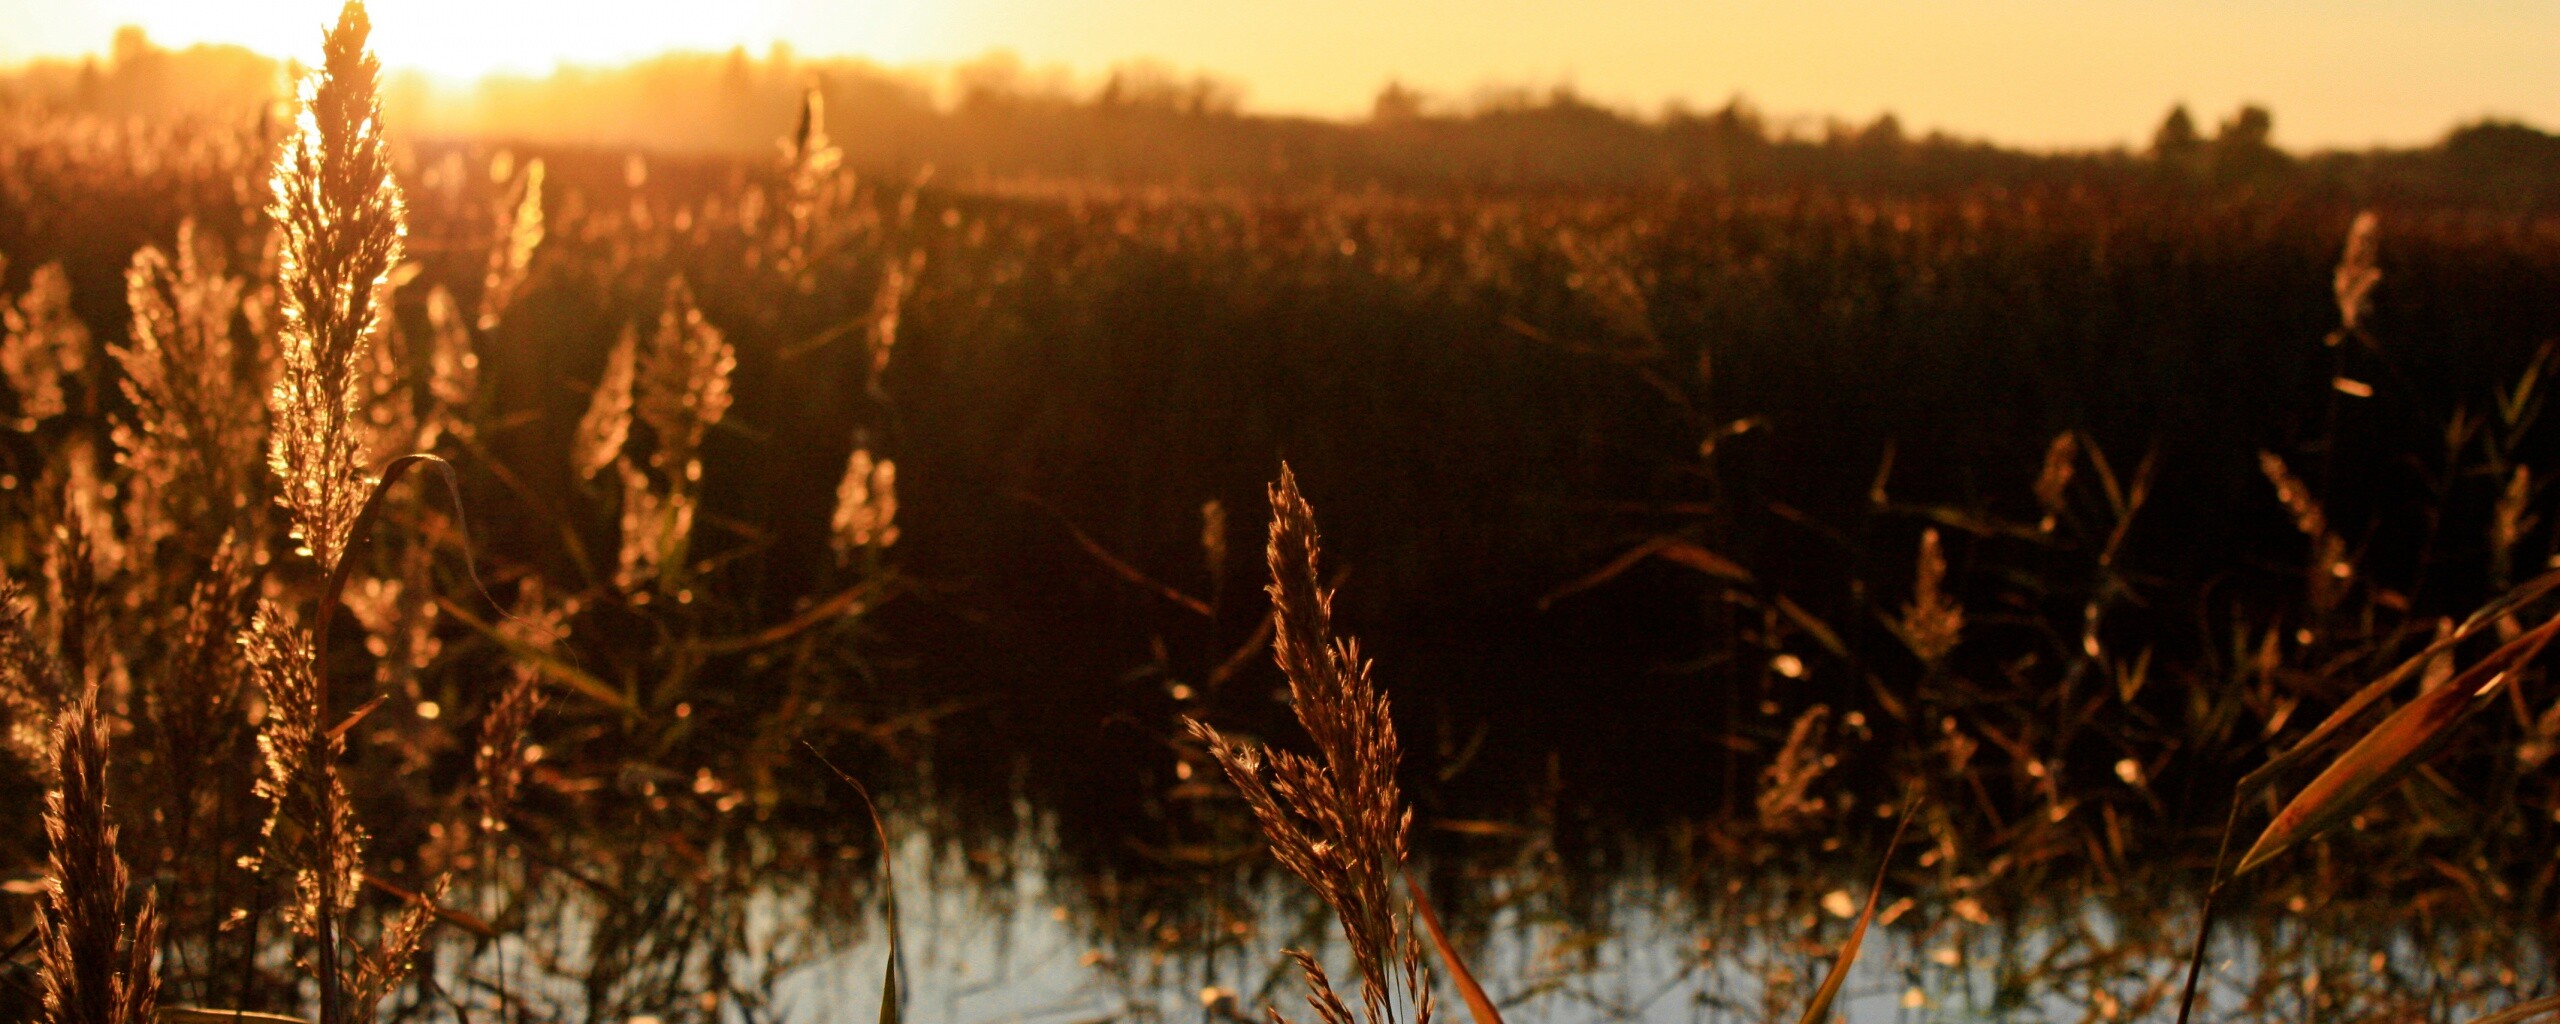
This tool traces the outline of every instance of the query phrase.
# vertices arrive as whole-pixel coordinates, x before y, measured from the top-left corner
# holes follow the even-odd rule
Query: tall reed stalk
[[[295,129],[276,165],[271,213],[281,235],[278,282],[281,298],[280,371],[269,399],[273,420],[269,463],[282,485],[278,497],[298,537],[327,580],[308,631],[272,600],[259,609],[241,643],[270,706],[259,739],[266,763],[260,790],[274,808],[267,824],[269,855],[294,881],[285,919],[312,944],[322,1024],[369,1017],[372,1003],[402,972],[424,933],[425,919],[410,913],[386,928],[382,948],[342,971],[340,936],[362,880],[363,830],[354,822],[337,768],[347,726],[330,724],[326,675],[330,623],[349,570],[345,557],[378,486],[368,461],[372,438],[364,416],[366,347],[387,314],[383,293],[402,252],[403,208],[380,118],[379,63],[366,47],[371,26],[361,2],[349,0],[324,38],[322,67],[305,86]]]

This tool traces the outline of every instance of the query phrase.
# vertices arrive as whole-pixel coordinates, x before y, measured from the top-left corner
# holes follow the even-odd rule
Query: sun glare
[[[449,79],[469,79],[493,73],[546,73],[558,66],[615,64],[668,51],[715,51],[742,46],[759,53],[778,42],[787,42],[810,21],[806,0],[721,0],[715,3],[662,0],[370,0],[374,44],[384,64]],[[310,63],[317,55],[320,35],[340,7],[340,0],[267,0],[255,3],[215,4],[194,0],[111,0],[103,6],[116,23],[138,25],[161,44],[232,43]],[[879,45],[859,46],[865,55],[894,60],[899,39],[912,37],[914,27],[889,23],[911,16],[875,4],[828,4],[830,20],[845,21]]]

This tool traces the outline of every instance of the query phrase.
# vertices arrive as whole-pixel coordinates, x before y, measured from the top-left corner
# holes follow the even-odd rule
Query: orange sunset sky
[[[1707,107],[1740,93],[1775,115],[1866,120],[1889,109],[1914,130],[1938,129],[2027,146],[2078,147],[2140,142],[2172,102],[2187,102],[2207,124],[2247,101],[2276,111],[2278,143],[2294,148],[2424,143],[2459,121],[2494,115],[2560,127],[2560,3],[2552,0],[2038,0],[1660,2],[1656,0],[1046,0],[627,0],[373,0],[377,48],[387,62],[457,82],[488,73],[544,73],[559,64],[614,63],[665,50],[765,49],[780,41],[800,54],[855,55],[928,71],[999,50],[1089,76],[1132,58],[1221,75],[1241,84],[1250,111],[1357,117],[1390,78],[1457,100],[1484,86],[1571,84],[1593,99],[1649,111],[1672,99]],[[281,55],[309,55],[338,0],[0,0],[0,63],[103,51],[116,25],[138,24],[163,45],[226,41]]]

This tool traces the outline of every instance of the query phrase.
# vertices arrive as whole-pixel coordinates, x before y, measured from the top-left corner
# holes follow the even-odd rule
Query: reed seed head
[[[368,428],[365,419],[364,349],[384,314],[381,293],[403,250],[403,205],[379,117],[379,63],[366,48],[370,25],[360,2],[350,0],[325,38],[323,66],[305,84],[294,129],[274,169],[271,214],[279,229],[279,372],[269,399],[275,421],[269,463],[283,485],[278,499],[323,570],[335,569],[370,487]]]

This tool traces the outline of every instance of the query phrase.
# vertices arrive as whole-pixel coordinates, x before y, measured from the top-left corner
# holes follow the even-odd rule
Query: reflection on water
[[[1116,835],[1064,836],[1059,816],[1017,796],[1009,820],[964,819],[924,787],[889,796],[910,1019],[960,1024],[1262,1021],[1266,1003],[1298,1017],[1303,991],[1280,951],[1315,947],[1345,976],[1350,969],[1323,905],[1243,843],[1165,850]],[[868,822],[824,819],[787,826],[740,821],[679,836],[676,814],[621,835],[576,837],[574,859],[531,868],[523,904],[504,911],[513,934],[497,945],[449,942],[435,971],[441,1004],[409,1008],[435,1017],[466,1017],[505,1000],[541,1019],[870,1023],[877,1017],[886,949]],[[1845,934],[1884,836],[1714,832],[1692,824],[1627,831],[1567,853],[1535,813],[1516,826],[1464,821],[1432,830],[1427,878],[1483,979],[1512,1021],[1794,1021]],[[2172,1019],[2198,911],[2195,873],[2182,866],[2130,873],[2047,850],[2038,863],[2007,853],[1960,873],[1944,837],[1905,848],[1883,901],[1886,909],[1838,1004],[1852,1021]],[[2270,883],[2236,889],[2244,908],[2220,930],[2208,962],[2204,1020],[2466,1020],[2550,990],[2556,980],[2533,922],[2478,901],[2448,902],[2459,886],[2357,873],[2344,855],[2319,866],[2310,884]],[[1236,809],[1200,799],[1203,821]],[[1131,855],[1100,864],[1090,851],[1115,847]],[[1444,991],[1443,1018],[1465,1011]]]

